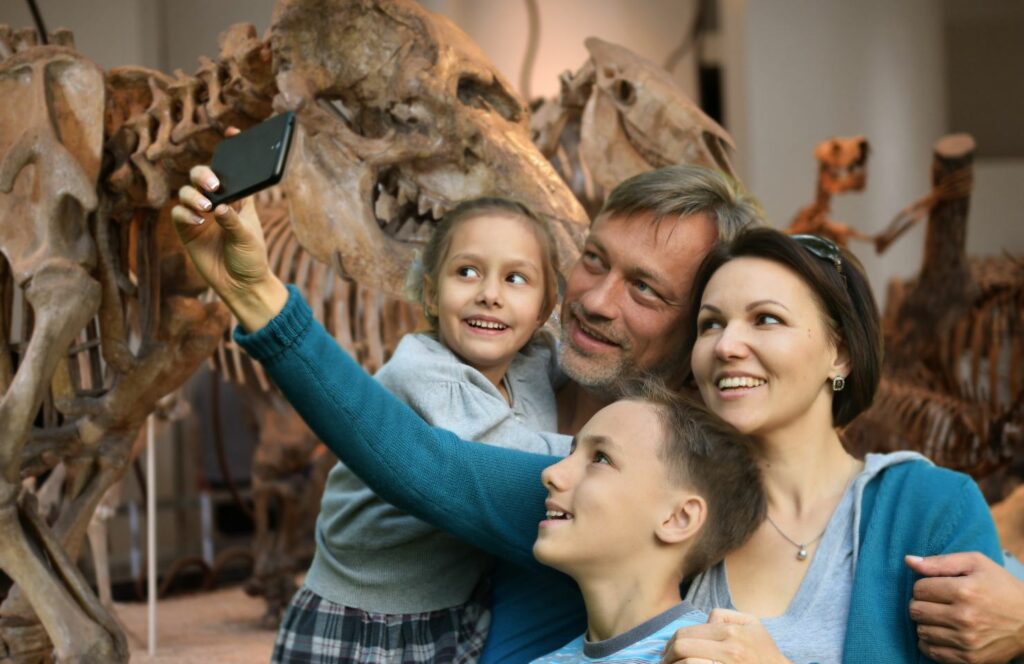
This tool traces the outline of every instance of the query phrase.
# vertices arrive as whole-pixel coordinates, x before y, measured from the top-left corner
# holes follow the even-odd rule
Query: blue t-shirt
[[[533,664],[563,664],[583,662],[614,662],[618,664],[640,664],[660,662],[667,643],[678,629],[707,622],[708,616],[688,602],[684,601],[624,633],[606,640],[597,642],[587,642],[583,634],[558,650],[534,660]]]

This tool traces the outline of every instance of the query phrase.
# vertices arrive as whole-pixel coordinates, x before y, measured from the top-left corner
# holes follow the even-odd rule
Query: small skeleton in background
[[[785,232],[793,234],[814,234],[829,238],[839,246],[846,247],[850,238],[869,242],[872,238],[829,216],[833,196],[852,191],[862,191],[866,183],[866,168],[869,151],[868,141],[862,136],[849,137],[835,137],[817,144],[814,154],[819,165],[815,201],[799,211]]]

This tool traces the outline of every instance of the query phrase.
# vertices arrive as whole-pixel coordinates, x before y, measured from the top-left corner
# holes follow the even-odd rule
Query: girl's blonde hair
[[[432,295],[436,298],[441,268],[447,256],[455,229],[463,222],[488,214],[495,214],[520,218],[527,222],[541,246],[542,271],[545,283],[540,320],[544,321],[549,317],[556,303],[558,294],[558,276],[556,267],[558,263],[557,246],[549,226],[540,217],[524,204],[508,199],[497,197],[481,197],[461,202],[444,215],[421,253],[414,262],[407,277],[407,288],[410,298],[421,305],[430,331],[436,334],[438,327],[438,316],[430,311],[432,303],[427,301],[429,293],[425,287],[426,280],[433,284]]]

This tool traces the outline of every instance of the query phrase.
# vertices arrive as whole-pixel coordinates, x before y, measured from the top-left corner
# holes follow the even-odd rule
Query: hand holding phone
[[[286,112],[275,116],[234,136],[225,139],[216,147],[210,166],[220,182],[219,190],[205,194],[213,206],[238,200],[279,182],[283,174],[294,124],[294,113]]]

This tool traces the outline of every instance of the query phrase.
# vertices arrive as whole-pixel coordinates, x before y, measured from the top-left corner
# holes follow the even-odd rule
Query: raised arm
[[[380,496],[404,510],[494,554],[524,566],[538,566],[531,554],[537,526],[542,517],[545,494],[540,482],[540,471],[555,459],[465,442],[446,431],[429,427],[365,373],[318,324],[297,291],[289,292],[268,268],[265,240],[251,199],[239,208],[221,205],[212,211],[204,192],[217,190],[216,175],[206,166],[196,166],[190,173],[191,184],[181,188],[172,216],[178,235],[198,270],[233,312],[249,334],[238,334],[239,342],[265,365],[271,377],[322,440]]]
[[[265,367],[269,375],[317,435],[347,466],[380,496],[405,511],[494,554],[523,566],[537,565],[532,556],[532,546],[543,512],[546,493],[540,482],[540,472],[558,458],[463,441],[446,430],[431,427],[364,372],[321,327],[295,288],[289,285],[290,296],[283,310],[263,328],[250,335],[236,329],[236,340]]]

